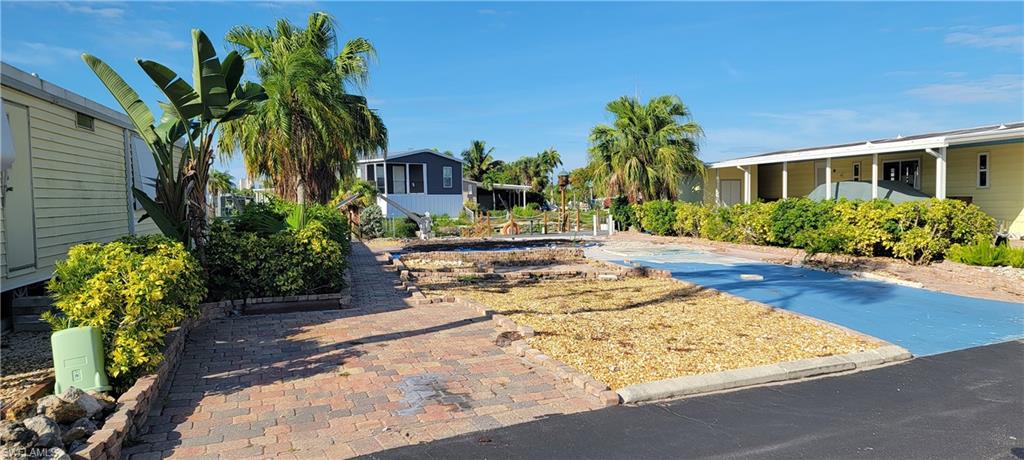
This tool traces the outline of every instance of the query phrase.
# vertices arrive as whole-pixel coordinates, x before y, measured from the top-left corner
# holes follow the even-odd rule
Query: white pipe
[[[784,199],[788,198],[788,162],[782,162],[782,198]]]

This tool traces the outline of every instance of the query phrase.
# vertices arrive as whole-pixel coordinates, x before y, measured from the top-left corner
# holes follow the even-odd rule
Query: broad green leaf
[[[202,106],[195,90],[172,70],[161,64],[154,61],[138,60],[139,64],[168,99],[176,117],[183,120],[187,120],[198,116],[202,111]]]
[[[244,62],[240,55],[235,51],[231,51],[222,62],[222,71],[225,81],[225,87],[228,94],[234,94],[244,72]]]
[[[188,241],[187,235],[182,224],[176,222],[169,216],[161,205],[150,198],[144,191],[133,187],[132,191],[134,196],[143,208],[146,214],[139,220],[140,222],[147,217],[151,218],[164,235],[177,241],[180,241],[187,245]]]
[[[155,140],[155,134],[152,128],[154,117],[148,107],[134,90],[111,68],[100,59],[87,53],[83,53],[81,57],[85,63],[89,66],[126,112],[140,134],[146,142],[152,144]]]
[[[229,101],[230,97],[221,64],[216,55],[216,50],[205,33],[198,29],[193,29],[193,84],[204,108],[204,118],[208,120],[219,118]]]

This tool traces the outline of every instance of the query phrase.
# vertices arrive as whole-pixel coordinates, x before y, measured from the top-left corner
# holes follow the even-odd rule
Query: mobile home
[[[129,234],[157,232],[156,226],[150,220],[135,222],[143,214],[130,193],[132,187],[155,175],[155,165],[146,144],[135,132],[128,116],[2,62],[0,98],[3,108],[3,163],[0,214],[0,286],[1,292],[15,291],[50,278],[56,261],[65,258],[70,246],[90,241],[107,242]]]

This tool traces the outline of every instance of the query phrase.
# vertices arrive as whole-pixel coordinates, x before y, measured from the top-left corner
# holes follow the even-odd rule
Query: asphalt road
[[[1024,458],[1024,340],[998,344],[918,358],[906,363],[860,373],[634,407],[617,407],[573,415],[555,416],[533,422],[380,452],[370,458],[811,458],[896,458],[905,459],[928,458],[955,459]]]

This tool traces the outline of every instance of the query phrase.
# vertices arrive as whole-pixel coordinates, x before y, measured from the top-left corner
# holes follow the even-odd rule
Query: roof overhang
[[[532,187],[527,185],[509,184],[503,184],[495,183],[491,184],[491,188],[495,189],[504,190],[509,190],[528,191],[532,190]],[[484,185],[480,182],[466,179],[462,179],[464,183],[470,183],[480,187]]]
[[[371,163],[375,163],[392,160],[397,160],[409,156],[422,153],[431,154],[463,164],[466,164],[462,159],[455,157],[445,155],[433,149],[416,149],[418,150],[403,151],[401,152],[387,153],[386,156],[371,158],[367,158],[358,160],[357,163],[362,164]]]
[[[979,132],[946,135],[914,139],[902,141],[898,140],[875,143],[871,142],[843,146],[801,150],[794,152],[785,152],[714,162],[707,166],[712,169],[789,162],[794,162],[877,154],[882,154],[941,148],[974,143],[1000,141],[1020,138],[1024,138],[1024,127],[1012,127]]]

